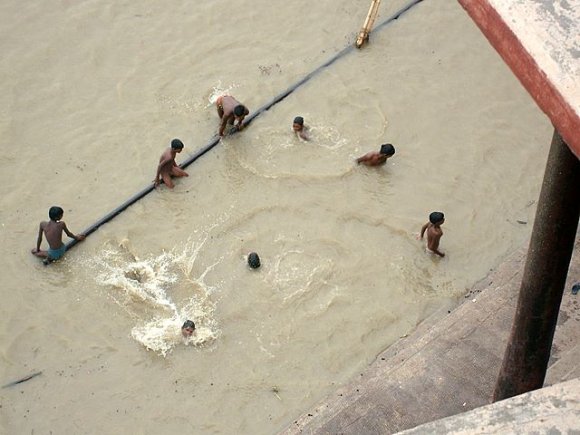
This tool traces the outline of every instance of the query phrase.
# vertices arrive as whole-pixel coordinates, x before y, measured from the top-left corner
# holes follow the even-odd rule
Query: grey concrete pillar
[[[577,229],[580,211],[580,163],[559,135],[555,130],[549,154],[524,271],[514,321],[494,393],[494,402],[542,387],[547,369],[552,343]]]

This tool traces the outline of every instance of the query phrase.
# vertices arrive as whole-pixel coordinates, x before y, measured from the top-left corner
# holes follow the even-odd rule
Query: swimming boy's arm
[[[371,153],[367,153],[362,156],[356,159],[356,163],[359,164],[363,162],[365,162],[369,160]]]

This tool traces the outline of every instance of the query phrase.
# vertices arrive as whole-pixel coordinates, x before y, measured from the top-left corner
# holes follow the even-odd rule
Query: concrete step
[[[461,414],[432,422],[398,433],[402,435],[420,435],[424,434],[435,435],[463,435],[520,433],[521,434],[565,434],[580,433],[580,378],[569,381],[524,394]]]

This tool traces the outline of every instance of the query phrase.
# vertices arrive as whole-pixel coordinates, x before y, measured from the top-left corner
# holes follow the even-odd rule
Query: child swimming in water
[[[367,166],[376,166],[385,164],[388,158],[392,157],[395,153],[395,147],[391,144],[382,144],[379,151],[373,151],[366,154],[356,159],[357,164],[362,163]]]
[[[304,125],[304,119],[302,116],[298,116],[294,118],[292,128],[297,137],[298,137],[306,141],[309,141],[310,139],[306,133],[306,128]]]
[[[259,268],[261,265],[260,259],[257,253],[253,252],[251,252],[248,256],[247,262],[248,261],[249,268],[255,269]]]
[[[181,328],[182,334],[185,338],[191,337],[195,331],[196,328],[194,322],[191,320],[186,320]]]

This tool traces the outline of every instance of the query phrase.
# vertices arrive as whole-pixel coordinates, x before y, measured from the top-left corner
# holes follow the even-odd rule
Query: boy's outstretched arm
[[[71,232],[70,231],[67,227],[65,223],[63,221],[63,229],[67,235],[69,237],[74,239],[78,241],[81,241],[85,239],[85,236],[83,235],[76,235]]]
[[[371,159],[370,158],[372,154],[372,152],[369,152],[365,154],[356,159],[356,163],[359,164],[367,161]]]

